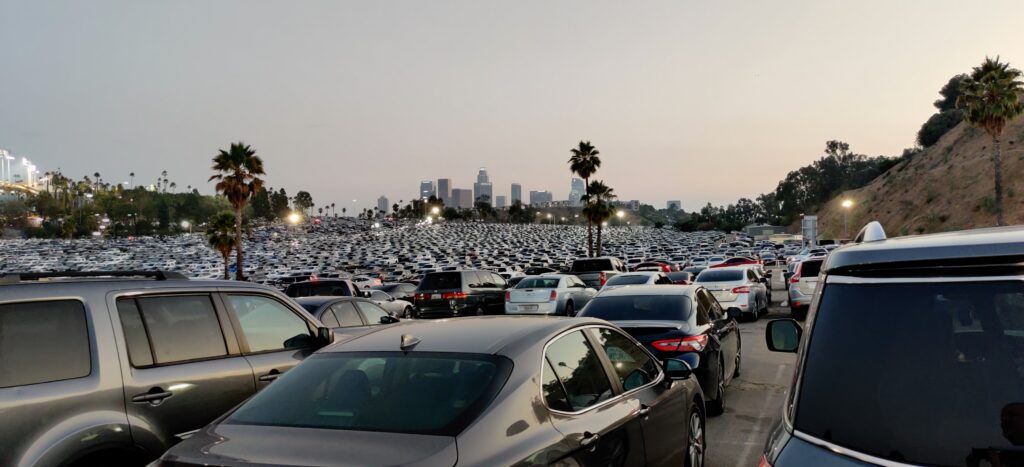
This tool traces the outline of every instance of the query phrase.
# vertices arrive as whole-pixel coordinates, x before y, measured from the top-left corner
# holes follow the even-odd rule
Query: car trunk
[[[549,301],[552,289],[514,289],[509,291],[509,303],[526,303],[530,304],[535,303],[545,303]]]
[[[737,281],[735,282],[709,283],[700,285],[705,286],[719,302],[731,302],[736,301],[740,294],[733,293],[732,290],[738,287],[746,285],[745,281]]]
[[[665,352],[654,347],[652,343],[657,341],[685,337],[690,335],[690,327],[687,323],[666,321],[616,321],[612,323],[626,331],[655,355],[664,354]]]

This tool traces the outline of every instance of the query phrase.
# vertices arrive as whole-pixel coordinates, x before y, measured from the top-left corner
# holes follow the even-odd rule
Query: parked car
[[[412,318],[415,313],[415,308],[412,302],[404,300],[400,300],[380,290],[369,290],[369,295],[368,299],[374,302],[393,316],[404,318]]]
[[[580,279],[572,275],[547,274],[542,276],[529,276],[520,281],[516,287],[505,291],[505,314],[540,314],[570,316],[575,316],[577,311],[587,304],[597,292],[595,289],[587,287]]]
[[[584,258],[574,260],[569,272],[581,279],[588,287],[599,289],[604,286],[607,280],[621,273],[629,272],[625,264],[617,258],[611,257],[602,257],[598,258]]]
[[[629,333],[658,358],[676,358],[689,353],[699,354],[701,365],[694,370],[707,398],[708,413],[712,415],[722,414],[725,406],[725,388],[740,374],[741,358],[741,339],[736,319],[739,315],[738,309],[724,310],[704,287],[696,286],[660,287],[648,285],[604,291],[579,313],[581,317],[598,318],[611,322]]]
[[[348,334],[369,330],[374,326],[391,324],[401,321],[399,319],[369,299],[352,297],[339,297],[319,296],[317,297],[307,297],[295,299],[296,302],[325,325],[334,329],[336,333],[344,332]]]
[[[449,317],[473,315],[500,314],[504,313],[504,293],[506,286],[505,280],[496,274],[481,270],[464,270],[460,271],[436,272],[427,274],[418,286],[415,297],[415,318]]]
[[[609,279],[601,290],[604,291],[627,286],[655,284],[660,285],[672,285],[673,283],[666,273],[660,272],[632,272],[620,274]]]
[[[170,272],[70,272],[7,274],[0,278],[0,466],[44,466],[143,465],[269,384],[333,338],[333,332],[277,290],[247,282],[191,281]]]
[[[635,271],[658,271],[666,273],[672,272],[673,268],[667,263],[663,262],[643,262],[635,266],[632,270]]]
[[[295,298],[299,297],[320,296],[365,296],[360,287],[351,280],[337,279],[321,279],[319,280],[310,280],[292,283],[285,290],[285,295]]]
[[[693,282],[696,276],[693,273],[685,271],[679,271],[677,272],[672,272],[667,274],[668,278],[675,284],[680,285],[687,285]]]
[[[699,365],[699,356],[687,355],[661,362],[625,333],[601,320],[534,317],[478,317],[445,322],[408,321],[342,342],[321,351],[267,389],[165,453],[161,461],[174,466],[243,465],[444,465],[487,466],[510,465],[702,465],[705,447],[705,412],[702,394],[690,368]]]
[[[798,353],[796,371],[781,421],[774,427],[760,464],[781,467],[813,465],[842,466],[888,465],[999,466],[1024,465],[1021,389],[1024,385],[1024,286],[1021,259],[1024,255],[1024,227],[995,228],[888,239],[876,221],[859,232],[854,243],[834,250],[824,264],[806,325],[789,318],[770,322],[766,334],[769,350]]]
[[[738,308],[742,314],[752,320],[756,320],[759,316],[768,312],[769,303],[767,295],[767,287],[749,267],[740,266],[725,268],[711,268],[700,273],[696,278],[695,283],[706,287],[724,308]]]
[[[417,285],[415,284],[404,282],[399,282],[397,283],[386,283],[382,285],[373,287],[372,288],[386,293],[398,300],[404,300],[408,302],[414,301]]]
[[[520,282],[527,276],[522,276],[518,277],[513,277],[507,280],[506,283],[507,288],[511,288],[517,286],[519,282]]]
[[[724,256],[712,256],[708,258],[706,265],[710,268],[714,267],[725,262],[727,258]]]
[[[714,268],[718,268],[739,266],[746,265],[760,265],[761,263],[757,260],[748,257],[740,256],[735,257],[731,257],[720,262],[715,262],[709,267]]]
[[[804,319],[810,306],[813,295],[819,279],[819,273],[824,262],[824,259],[807,259],[796,264],[793,275],[790,278],[788,285],[788,298],[792,317],[800,320]]]

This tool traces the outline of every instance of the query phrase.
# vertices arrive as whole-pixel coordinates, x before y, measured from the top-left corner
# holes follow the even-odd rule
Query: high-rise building
[[[581,199],[584,195],[586,190],[584,180],[580,178],[575,178],[575,177],[571,179],[571,186],[570,193],[568,199],[570,205],[577,206],[581,203]]]
[[[473,198],[474,202],[483,200],[493,205],[494,201],[493,192],[493,188],[486,170],[486,168],[481,167],[478,173],[477,181],[473,186]]]
[[[522,186],[518,183],[512,183],[511,186],[511,197],[510,201],[512,205],[513,204],[518,201],[518,202],[522,203],[523,198],[522,197]]]
[[[419,193],[421,199],[426,199],[432,196],[436,196],[436,192],[434,182],[430,180],[423,180],[420,184],[420,189]]]
[[[680,200],[670,200],[668,201],[667,202],[667,209],[670,210],[680,210],[682,209]]]
[[[551,192],[544,190],[546,191],[529,191],[529,204],[532,206],[537,206],[546,203],[551,203],[553,200],[553,196]]]
[[[454,207],[465,209],[471,209],[475,206],[472,198],[473,194],[472,190],[466,189],[457,189],[452,189],[451,197]]]
[[[449,206],[451,203],[451,180],[446,178],[442,178],[437,180],[437,192],[436,196],[440,199],[445,206]]]
[[[380,196],[377,201],[377,209],[387,215],[391,210],[389,206],[389,199],[385,196]]]
[[[496,196],[494,207],[497,209],[501,209],[507,207],[506,202],[506,196],[502,195],[497,195],[499,196]]]

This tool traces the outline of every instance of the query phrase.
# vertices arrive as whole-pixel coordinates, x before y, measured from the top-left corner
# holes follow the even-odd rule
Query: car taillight
[[[661,351],[701,351],[706,347],[708,339],[708,335],[699,335],[690,337],[662,340],[653,342],[652,346]]]
[[[442,299],[464,299],[466,298],[466,294],[462,292],[453,292],[449,293],[443,293],[442,295]]]
[[[414,295],[414,299],[417,300],[425,300],[427,294],[417,293]]]
[[[555,290],[551,290],[549,298],[549,301],[556,301],[557,299],[557,291]]]
[[[767,460],[766,455],[762,455],[759,461],[759,463],[758,467],[773,467],[771,463]]]
[[[605,284],[607,280],[607,277],[605,272],[600,272],[599,279],[600,277],[600,285],[603,287]]]
[[[749,293],[750,291],[750,287],[748,286],[740,286],[732,289],[732,293],[737,294]]]
[[[505,300],[506,302],[510,301],[510,291],[505,291]]]

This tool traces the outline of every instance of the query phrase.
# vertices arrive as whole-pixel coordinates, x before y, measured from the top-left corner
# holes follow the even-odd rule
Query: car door
[[[305,319],[302,313],[290,307],[273,297],[249,292],[241,293],[228,292],[222,295],[236,329],[239,345],[254,374],[257,390],[261,389],[306,358],[314,351],[314,339],[316,326]]]
[[[389,324],[383,320],[386,318],[391,318],[387,311],[373,302],[359,300],[361,301],[354,301],[357,307],[362,314],[365,323],[370,326],[384,324]]]
[[[123,388],[132,436],[145,446],[151,443],[154,435],[165,448],[184,438],[255,393],[252,370],[242,355],[226,312],[214,293],[189,293],[184,294],[140,295],[119,297],[116,301],[117,312],[128,362],[122,369]]]
[[[646,465],[682,465],[686,450],[687,436],[686,414],[689,407],[686,384],[661,384],[664,377],[659,362],[630,337],[615,329],[603,327],[594,327],[586,330],[607,359],[613,374],[622,388],[624,398],[637,401],[640,405],[638,415],[644,438]]]
[[[722,351],[723,360],[722,364],[725,365],[725,376],[728,381],[736,371],[736,361],[739,354],[740,342],[739,328],[734,318],[725,313],[714,297],[705,288],[697,289],[696,295],[699,305],[706,310],[712,326],[711,332],[720,344]]]
[[[620,389],[616,380],[611,380],[606,361],[583,330],[576,330],[558,337],[547,345],[542,370],[543,392],[553,426],[564,436],[564,443],[569,446],[568,458],[559,460],[584,466],[624,466],[645,465],[645,456],[642,428],[640,424],[641,404],[637,399],[619,397]]]

